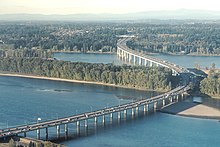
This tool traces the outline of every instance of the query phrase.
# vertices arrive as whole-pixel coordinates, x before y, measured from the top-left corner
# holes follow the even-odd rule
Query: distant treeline
[[[130,48],[138,49],[149,52],[180,54],[220,54],[220,23],[196,23],[198,22],[186,23],[162,24],[140,23],[117,23],[105,22],[101,23],[91,22],[71,22],[59,23],[47,22],[43,23],[31,22],[23,22],[17,23],[0,23],[0,49],[39,49],[61,51],[93,52],[116,52],[118,36],[131,34],[137,37],[127,43]]]
[[[3,71],[20,73],[25,74],[31,74],[41,76],[61,78],[66,79],[81,80],[99,82],[118,85],[122,86],[138,88],[144,89],[159,90],[170,90],[173,82],[172,72],[166,68],[158,67],[145,67],[122,65],[124,66],[117,66],[112,64],[108,64],[96,63],[98,64],[90,63],[86,63],[63,61],[53,60],[49,60],[38,58],[6,58],[0,57],[0,70]]]
[[[50,51],[39,49],[14,49],[16,50],[11,49],[8,49],[4,50],[0,50],[0,57],[31,57],[46,58],[52,58],[52,53]]]

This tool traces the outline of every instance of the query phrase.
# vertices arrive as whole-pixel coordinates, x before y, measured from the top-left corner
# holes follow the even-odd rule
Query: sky
[[[0,0],[0,14],[15,14],[19,13],[42,14],[65,14],[88,13],[114,13],[112,14],[121,13],[129,13],[146,11],[163,10],[191,9],[202,10],[207,10],[220,11],[220,0]]]

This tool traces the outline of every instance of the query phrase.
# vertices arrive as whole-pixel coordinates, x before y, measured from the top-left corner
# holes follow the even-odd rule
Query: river
[[[69,83],[65,82],[13,77],[8,77],[0,76],[0,128],[12,127],[12,126],[32,123],[37,121],[37,117],[43,120],[53,119],[88,111],[95,110],[102,108],[129,102],[136,99],[146,98],[159,93],[147,92],[135,90],[88,84]],[[128,117],[126,121],[122,119],[120,123],[116,120],[111,125],[107,116],[106,127],[99,124],[97,128],[94,128],[93,124],[93,120],[89,120],[89,134],[87,135],[83,133],[83,126],[81,126],[82,130],[81,137],[75,137],[76,128],[73,123],[69,125],[70,129],[69,131],[73,138],[67,141],[60,142],[70,147],[74,146],[87,147],[107,146],[112,147],[127,147],[140,146],[140,147],[151,146],[219,146],[220,142],[219,138],[220,134],[220,123],[216,120],[211,120],[183,117],[156,112],[147,116],[140,115],[139,117],[131,118]],[[91,62],[117,63],[118,59],[113,55],[98,55],[98,59],[95,58],[91,59],[90,56],[94,56],[94,54],[85,54],[86,61]],[[56,53],[55,57],[62,60],[64,59],[72,61],[78,61],[82,62],[83,60],[75,59],[80,55],[72,54]],[[55,128],[50,128],[49,133],[51,137],[55,136]],[[33,137],[37,135],[33,132],[26,135]],[[180,60],[176,60],[175,64],[179,64]],[[169,55],[169,61],[173,60]],[[42,139],[45,133],[41,133]]]

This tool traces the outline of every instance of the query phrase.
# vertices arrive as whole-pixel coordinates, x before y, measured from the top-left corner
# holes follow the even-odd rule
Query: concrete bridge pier
[[[145,65],[146,63],[146,66],[150,66],[150,63],[152,63],[148,60],[144,60],[146,61]]]
[[[131,112],[133,118],[134,116],[134,108],[132,106]]]
[[[57,138],[60,138],[60,126],[58,125],[56,126],[57,132]]]
[[[123,61],[126,61],[125,52],[126,51],[122,51],[122,57]]]
[[[146,105],[147,109],[147,114],[149,111],[149,104]]]
[[[129,53],[126,53],[126,62],[129,62]]]
[[[126,119],[127,114],[127,110],[125,108],[124,113],[124,119]]]
[[[103,115],[102,122],[104,125],[105,123],[105,115]]]
[[[173,101],[173,99],[172,95],[169,99],[170,103],[174,102]]]
[[[44,128],[46,129],[45,132],[46,130],[45,136],[47,142],[48,139],[48,128]]]
[[[149,61],[149,66],[152,67],[153,66],[153,62]]]
[[[154,112],[156,112],[157,106],[157,101],[155,101],[154,104]]]
[[[99,122],[98,121],[97,117],[94,117],[94,121],[95,125]]]
[[[86,119],[85,118],[84,123],[85,128],[88,127],[88,120]]]
[[[129,54],[129,63],[132,63],[132,54]]]
[[[26,137],[26,132],[24,132],[24,137]]]
[[[144,105],[144,115],[146,112],[146,105]]]
[[[163,99],[162,102],[162,106],[163,108],[166,104],[165,99]]]
[[[134,56],[133,60],[134,60],[133,64],[136,65],[136,56],[134,54],[133,58]]]
[[[176,102],[180,101],[179,100],[179,95],[176,95]]]
[[[69,138],[68,137],[68,124],[65,124],[64,127],[65,135],[65,139]]]
[[[110,113],[110,122],[114,121],[113,120],[113,113]]]
[[[40,129],[37,129],[37,139],[40,140]]]
[[[120,120],[121,116],[121,112],[119,110],[118,115],[118,120]]]
[[[76,123],[77,135],[78,136],[80,136],[80,121],[77,121]]]
[[[139,65],[142,65],[142,58],[139,57]]]
[[[136,116],[138,116],[139,111],[139,107],[137,105],[136,110]]]
[[[181,97],[182,102],[184,99],[184,94],[182,92]]]
[[[80,127],[80,122],[78,120],[76,123],[77,128],[78,127]]]

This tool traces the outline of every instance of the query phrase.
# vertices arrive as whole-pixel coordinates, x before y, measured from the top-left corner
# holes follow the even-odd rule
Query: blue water
[[[58,59],[59,60],[69,61],[80,62],[98,63],[112,63],[118,65],[118,64],[122,64],[125,62],[120,61],[115,54],[100,54],[90,53],[86,54],[80,53],[54,53],[54,57]]]
[[[213,62],[215,64],[216,68],[220,68],[220,56],[190,56],[182,55],[184,56],[172,55],[166,55],[162,54],[158,54],[153,56],[155,56],[155,57],[163,59],[172,62],[170,63],[174,63],[187,68],[195,68],[196,63],[197,64],[200,65],[201,68],[206,68],[206,67],[210,68]]]
[[[182,55],[184,56],[172,55],[156,54],[152,56],[154,56],[158,58],[160,58],[187,68],[195,68],[195,65],[198,64],[203,68],[207,67],[211,67],[212,63],[214,63],[216,67],[216,68],[220,68],[220,56],[209,56],[211,57],[205,56],[190,56]],[[58,59],[68,61],[91,62],[89,63],[109,63],[122,64],[125,62],[120,61],[115,54],[77,54],[59,53],[55,53],[54,56],[55,57]]]
[[[152,115],[135,120],[129,121],[119,126],[115,126],[111,128],[105,129],[105,130],[94,135],[85,137],[74,141],[65,142],[66,145],[70,146],[74,146],[87,147],[87,146],[94,147],[100,147],[104,146],[113,147],[132,147],[136,146],[141,147],[150,146],[159,147],[163,146],[168,147],[166,146],[178,147],[182,146],[184,147],[189,146],[193,146],[198,147],[196,146],[205,147],[210,146],[214,147],[215,146],[219,146],[220,142],[219,138],[220,134],[220,124],[215,120],[207,120],[188,118],[166,114],[157,113]]]
[[[0,128],[10,127],[23,124],[35,123],[39,117],[43,120],[53,119],[84,112],[129,102],[133,100],[149,97],[158,93],[110,87],[90,84],[82,84],[33,79],[0,76]],[[106,125],[105,127],[100,124],[100,120],[97,128],[94,128],[93,123],[93,119],[89,120],[89,133],[85,138],[83,123],[83,121],[81,127],[81,137],[74,137],[76,130],[75,124],[70,124],[70,134],[74,138],[60,143],[62,143],[70,147],[74,146],[87,147],[101,147],[105,146],[114,147],[129,147],[138,146],[142,147],[149,146],[199,146],[203,147],[212,146],[219,146],[220,142],[219,138],[220,134],[220,123],[216,120],[208,120],[183,117],[160,113],[156,113],[146,116],[139,115],[134,118],[130,118],[130,112],[128,112],[128,117],[126,121],[122,119],[119,124],[116,118],[111,125],[109,121],[109,116],[106,116]],[[81,60],[76,59],[79,54],[72,54],[56,53],[55,57],[63,60],[64,59],[72,61],[111,63],[117,60],[115,55],[98,55],[98,59],[95,60],[94,55],[88,54],[85,55],[85,59]],[[193,65],[193,61],[189,60],[188,56],[183,57],[179,56],[174,56],[158,55],[162,58],[167,58],[172,62],[189,67]],[[49,136],[56,137],[55,128],[49,128]],[[36,137],[35,131],[27,134],[29,137]],[[217,61],[219,58],[211,57],[213,61]],[[41,137],[44,138],[44,133],[41,133]],[[201,57],[202,62],[206,57]],[[61,132],[63,132],[63,126],[61,126]],[[183,61],[183,58],[187,59],[187,61]]]

